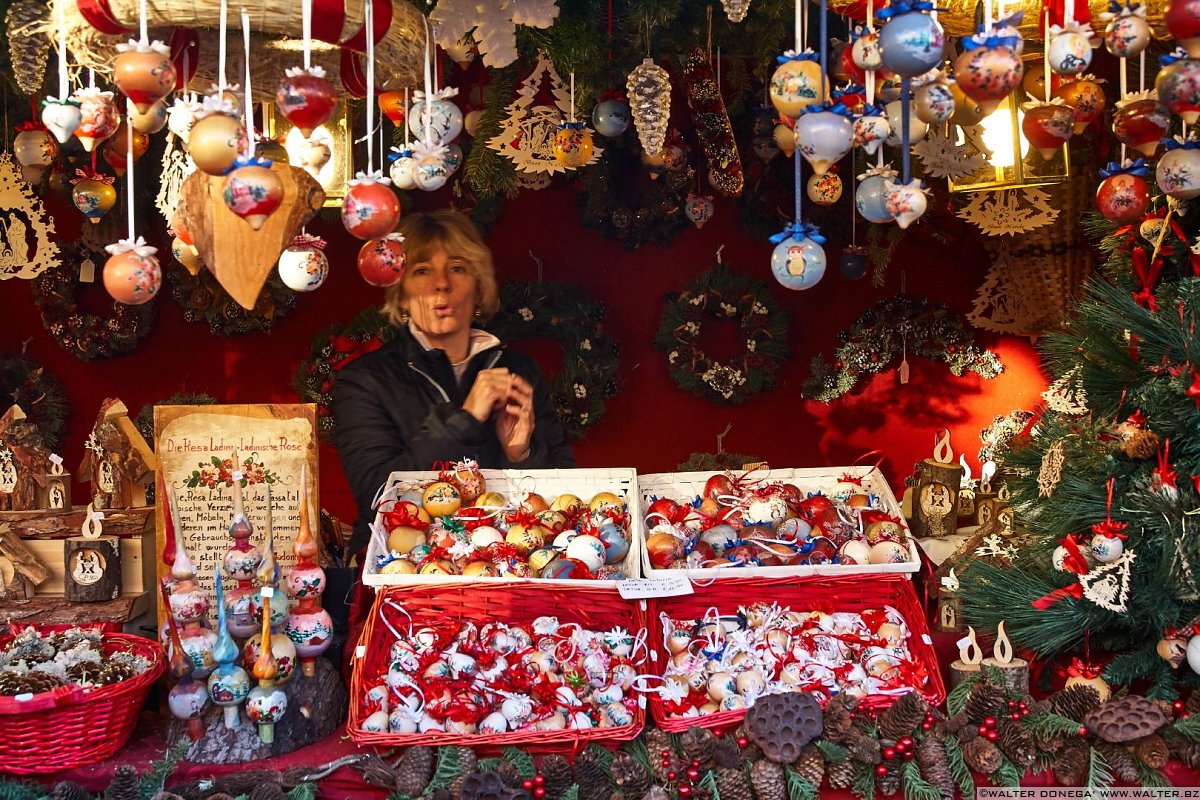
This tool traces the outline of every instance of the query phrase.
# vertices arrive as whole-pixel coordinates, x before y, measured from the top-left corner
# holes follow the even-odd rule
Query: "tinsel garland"
[[[0,354],[0,414],[4,413],[12,403],[18,405],[39,430],[44,446],[54,451],[60,444],[69,406],[63,388],[57,379],[46,371],[44,366],[21,354]]]
[[[889,367],[906,349],[908,354],[942,361],[947,364],[952,374],[958,377],[969,371],[986,378],[994,378],[1004,369],[1000,359],[990,350],[976,346],[963,318],[944,304],[935,304],[927,299],[900,294],[880,301],[858,318],[849,329],[838,333],[840,343],[831,365],[822,354],[812,360],[812,373],[803,390],[805,397],[828,403],[851,391],[865,375],[878,373]]]
[[[721,404],[741,403],[775,386],[779,370],[788,357],[787,335],[788,319],[771,295],[765,282],[731,272],[725,265],[719,265],[696,277],[684,291],[668,297],[655,343],[666,355],[672,380],[682,389]],[[744,345],[741,354],[724,363],[712,360],[699,345],[705,316],[738,321]]]
[[[178,263],[170,263],[165,268],[171,284],[172,295],[183,308],[185,322],[206,322],[214,336],[233,336],[270,331],[275,320],[284,316],[296,306],[296,293],[284,285],[276,270],[272,269],[252,310],[246,310],[233,299],[208,269],[202,269],[194,276]]]

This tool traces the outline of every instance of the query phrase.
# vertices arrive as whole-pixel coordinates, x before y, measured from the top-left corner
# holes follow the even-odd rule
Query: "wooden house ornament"
[[[35,587],[52,577],[52,570],[40,561],[8,523],[0,523],[0,603],[16,600],[24,600],[34,597]]]
[[[62,458],[56,454],[51,454],[49,458],[50,467],[47,473],[35,476],[38,482],[39,490],[39,508],[50,510],[59,510],[68,511],[72,508],[71,485],[71,475],[64,470]]]
[[[83,481],[91,484],[92,503],[97,509],[114,508],[139,508],[147,505],[147,492],[154,477],[155,460],[153,451],[130,419],[128,409],[119,399],[106,399],[102,404],[95,424],[85,443],[85,454],[78,471]]]
[[[40,431],[19,406],[13,404],[0,419],[0,511],[29,511],[39,509],[40,492],[39,477],[48,474],[51,466],[49,450],[43,446]]]
[[[942,537],[954,534],[957,528],[958,510],[958,497],[963,471],[954,461],[954,452],[950,444],[950,431],[944,428],[935,438],[935,445],[932,458],[927,458],[916,465],[916,484],[913,491],[911,529],[916,537]]]
[[[120,543],[119,538],[102,536],[102,513],[89,504],[81,530],[81,536],[72,537],[64,541],[64,595],[66,600],[73,602],[98,602],[114,600],[121,595],[122,581]]]

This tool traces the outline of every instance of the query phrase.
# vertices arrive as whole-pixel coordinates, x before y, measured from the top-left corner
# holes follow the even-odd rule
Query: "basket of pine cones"
[[[5,772],[28,774],[58,771],[105,760],[123,746],[131,734],[150,687],[163,672],[166,657],[158,643],[141,637],[78,628],[49,632],[30,627],[14,635],[0,637],[0,764]]]

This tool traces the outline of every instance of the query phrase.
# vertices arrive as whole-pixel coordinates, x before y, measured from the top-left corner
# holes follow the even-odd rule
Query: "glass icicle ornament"
[[[733,23],[739,23],[746,17],[750,4],[750,0],[720,0],[728,20]]]
[[[627,91],[633,118],[644,152],[651,157],[661,153],[666,140],[670,106],[670,82],[668,73],[648,57],[628,75]]]

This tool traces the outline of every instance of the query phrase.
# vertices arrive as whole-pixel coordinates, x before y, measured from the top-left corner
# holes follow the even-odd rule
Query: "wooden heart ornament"
[[[268,217],[257,231],[230,210],[221,195],[225,176],[213,176],[197,171],[186,180],[181,190],[180,211],[200,255],[220,284],[237,303],[248,310],[253,309],[262,287],[281,254],[300,230],[322,207],[326,196],[320,184],[302,169],[275,162],[270,168],[281,180],[284,189],[281,206]]]

